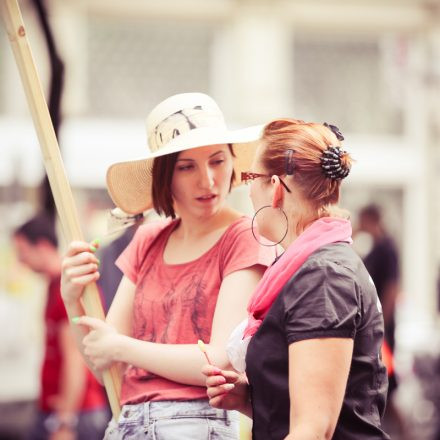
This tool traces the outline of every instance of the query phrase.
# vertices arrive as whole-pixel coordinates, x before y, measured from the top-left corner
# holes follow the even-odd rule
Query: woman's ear
[[[270,205],[274,208],[276,208],[280,207],[283,201],[284,192],[278,176],[274,175],[271,179],[271,182],[273,190],[272,204]]]

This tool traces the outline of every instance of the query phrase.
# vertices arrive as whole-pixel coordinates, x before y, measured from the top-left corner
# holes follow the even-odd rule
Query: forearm
[[[286,436],[284,440],[331,440],[332,436],[331,432],[320,427],[316,427],[311,423],[306,423],[302,424],[298,424],[290,429],[288,436]]]
[[[86,372],[79,354],[77,359],[65,359],[62,364],[61,371],[60,389],[57,398],[58,404],[56,410],[60,417],[68,416],[72,414],[76,414],[79,410],[83,400],[86,387]]]
[[[161,344],[148,342],[136,339],[126,336],[120,335],[118,346],[115,351],[115,360],[126,363],[131,364],[157,375],[180,383],[199,386],[205,386],[205,378],[201,372],[202,366],[206,363],[206,359],[196,344]],[[225,368],[228,363],[225,350],[221,347],[215,347],[211,345],[206,345],[212,363],[220,368]]]

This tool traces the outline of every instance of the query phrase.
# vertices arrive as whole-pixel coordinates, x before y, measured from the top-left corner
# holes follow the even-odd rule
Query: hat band
[[[211,112],[204,110],[200,105],[193,108],[180,110],[169,116],[157,124],[148,137],[148,142],[151,153],[157,151],[173,139],[192,130],[204,127],[222,128],[226,128],[223,116],[220,112]]]

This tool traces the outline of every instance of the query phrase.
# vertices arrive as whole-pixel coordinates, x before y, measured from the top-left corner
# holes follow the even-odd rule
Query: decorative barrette
[[[350,168],[346,167],[342,162],[342,156],[346,153],[338,146],[330,146],[325,150],[323,152],[321,158],[321,166],[325,175],[330,178],[334,180],[340,180],[346,177],[350,173]]]
[[[338,127],[334,125],[324,122],[324,124],[323,125],[331,130],[335,135],[339,141],[343,141],[344,140],[344,136],[341,133]]]

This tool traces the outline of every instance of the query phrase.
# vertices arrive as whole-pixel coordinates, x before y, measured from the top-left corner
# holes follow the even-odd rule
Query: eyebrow
[[[218,155],[220,153],[225,153],[225,151],[221,150],[218,151],[210,155],[209,158],[213,158],[211,157]],[[177,161],[194,161],[194,159],[188,158],[181,158],[177,159]]]

